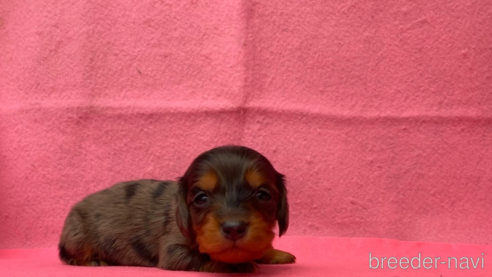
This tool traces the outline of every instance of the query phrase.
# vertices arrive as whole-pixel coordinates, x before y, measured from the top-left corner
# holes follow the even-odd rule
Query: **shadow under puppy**
[[[240,146],[222,146],[208,151],[198,156],[178,182],[170,181],[142,180],[119,183],[109,188],[88,196],[72,208],[65,222],[59,245],[59,256],[65,263],[73,265],[118,265],[159,267],[164,269],[215,272],[254,272],[257,267],[255,262],[273,264],[295,262],[295,256],[272,247],[275,224],[278,220],[280,237],[288,228],[288,209],[287,194],[283,177],[264,156],[252,149]]]

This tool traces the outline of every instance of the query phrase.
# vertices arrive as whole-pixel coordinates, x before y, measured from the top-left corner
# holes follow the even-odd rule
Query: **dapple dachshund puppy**
[[[207,272],[254,272],[257,268],[256,263],[279,264],[295,262],[295,257],[289,253],[274,249],[272,245],[274,224],[278,222],[280,236],[287,231],[289,220],[287,194],[283,175],[277,172],[272,165],[263,155],[249,148],[238,146],[222,146],[203,153],[195,159],[185,173],[177,182],[171,181],[143,180],[124,182],[88,196],[72,208],[65,222],[59,245],[59,256],[62,261],[71,265],[116,265],[157,267],[170,270],[202,271]]]

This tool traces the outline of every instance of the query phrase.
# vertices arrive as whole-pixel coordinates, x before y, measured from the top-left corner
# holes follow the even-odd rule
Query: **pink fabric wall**
[[[175,1],[132,0],[120,1],[14,1],[0,1],[0,248],[49,247],[56,245],[63,221],[71,205],[86,195],[118,181],[137,178],[175,178],[181,175],[194,157],[204,150],[226,143],[244,144],[263,152],[287,178],[290,192],[291,224],[288,235],[379,237],[407,240],[487,244],[492,242],[492,124],[492,2],[488,0],[384,1],[295,1],[279,0],[207,1],[197,0]]]

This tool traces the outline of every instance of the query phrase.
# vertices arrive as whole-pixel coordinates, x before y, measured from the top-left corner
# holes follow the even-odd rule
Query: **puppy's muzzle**
[[[247,232],[248,226],[246,222],[240,221],[227,221],[221,225],[221,231],[224,237],[230,240],[235,241],[240,239],[245,236]]]

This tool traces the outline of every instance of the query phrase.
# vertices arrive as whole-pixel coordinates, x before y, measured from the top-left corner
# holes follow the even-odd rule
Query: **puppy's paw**
[[[261,259],[257,260],[258,263],[267,264],[285,264],[294,263],[296,259],[297,258],[293,255],[289,253],[284,251],[278,250],[272,248],[272,249],[267,250],[264,255]]]
[[[86,266],[107,266],[109,265],[105,262],[101,260],[96,259],[87,261],[88,260],[82,260],[70,259],[64,262],[69,265]]]
[[[246,262],[248,263],[234,264],[230,264],[225,267],[226,269],[225,273],[226,272],[231,273],[252,273],[256,272],[258,268],[256,264],[253,262]]]
[[[105,262],[101,260],[96,260],[98,259],[90,261],[88,265],[93,266],[107,266],[109,265]]]
[[[252,273],[256,272],[258,268],[256,264],[257,263],[251,262],[236,264],[230,264],[219,262],[211,262],[202,267],[200,271],[210,272],[223,273]]]

